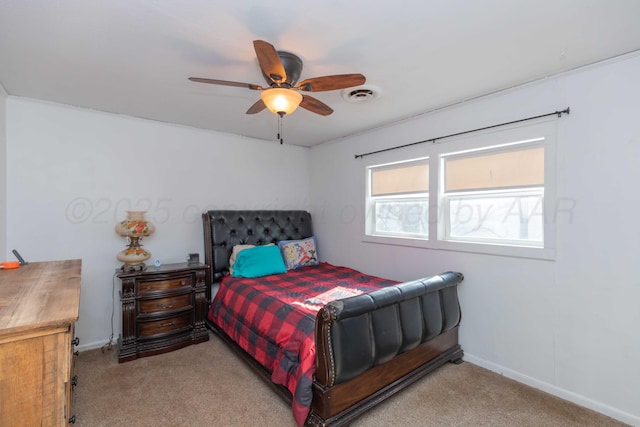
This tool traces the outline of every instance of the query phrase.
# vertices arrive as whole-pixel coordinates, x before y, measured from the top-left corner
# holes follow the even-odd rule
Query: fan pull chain
[[[284,115],[283,113],[278,113],[278,128],[277,139],[279,139],[281,145],[283,144],[283,140],[282,123],[282,119]]]

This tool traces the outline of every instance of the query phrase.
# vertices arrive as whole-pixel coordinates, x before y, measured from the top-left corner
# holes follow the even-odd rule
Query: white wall
[[[1,83],[0,85],[0,262],[7,260],[6,243],[6,161],[6,114],[7,94]]]
[[[201,212],[209,208],[308,209],[310,150],[303,148],[182,127],[9,96],[7,117],[8,139],[7,202],[8,248],[17,248],[27,261],[81,258],[83,263],[80,316],[76,329],[83,349],[99,346],[109,339],[114,271],[121,265],[114,256],[125,246],[125,240],[114,232],[115,224],[125,218],[125,210],[148,210],[147,216],[156,226],[155,234],[144,239],[142,244],[164,263],[186,261],[187,253],[198,252],[204,257]],[[115,337],[120,333],[120,323],[116,298]]]
[[[371,273],[403,281],[448,270],[463,271],[465,280],[459,288],[463,318],[459,335],[466,359],[631,424],[640,425],[640,307],[640,275],[633,269],[640,259],[640,229],[637,218],[640,207],[640,194],[634,186],[640,182],[640,56],[636,55],[598,65],[435,112],[392,126],[312,148],[311,208],[322,259],[346,265]],[[353,155],[563,109],[570,105],[572,114],[557,120],[557,191],[561,202],[555,222],[557,227],[557,255],[553,261],[422,249],[361,242],[364,163]],[[420,146],[406,150],[408,156],[420,151]],[[377,157],[383,163],[390,153]]]

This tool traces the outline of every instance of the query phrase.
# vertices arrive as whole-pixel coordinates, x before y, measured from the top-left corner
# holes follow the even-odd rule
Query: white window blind
[[[474,153],[465,155],[448,157],[444,157],[445,181],[445,192],[519,188],[539,186],[544,186],[544,146],[518,148],[483,154]]]
[[[371,168],[371,196],[375,197],[380,196],[386,196],[403,195],[415,193],[426,193],[429,189],[429,164],[425,161],[419,162],[410,162],[399,164]]]

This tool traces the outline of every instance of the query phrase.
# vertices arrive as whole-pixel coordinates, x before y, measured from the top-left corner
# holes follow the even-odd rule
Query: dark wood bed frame
[[[341,320],[342,300],[328,304],[320,310],[316,319],[315,339],[316,351],[316,373],[313,385],[313,398],[310,412],[305,425],[310,426],[344,426],[366,411],[448,362],[462,363],[463,352],[458,342],[458,327],[460,316],[456,290],[457,283],[463,279],[461,273],[445,273],[454,277],[455,284],[443,284],[442,275],[397,285],[401,295],[414,293],[417,287],[428,289],[418,297],[400,296],[401,300],[391,306],[377,307],[377,312],[363,313],[369,317],[375,317],[388,308],[398,311],[407,305],[421,304],[427,307],[448,306],[447,313],[436,314],[435,319],[441,318],[441,332],[423,339],[422,343],[382,363],[368,367],[356,376],[345,380],[336,373],[336,365],[341,363],[339,351],[334,347],[339,345],[339,338],[335,336],[341,328],[339,321],[347,322],[354,319]],[[205,263],[211,267],[207,277],[208,286],[207,297],[211,302],[211,285],[216,284],[228,270],[228,261],[231,250],[235,244],[253,244],[258,245],[313,236],[310,213],[302,211],[235,211],[221,210],[203,212]],[[254,369],[256,373],[286,401],[292,403],[291,393],[284,387],[271,382],[271,373],[257,362],[214,324],[207,319],[206,325],[214,332]],[[426,319],[409,319],[413,323],[422,323],[430,321]],[[346,330],[352,330],[352,324],[346,324]]]

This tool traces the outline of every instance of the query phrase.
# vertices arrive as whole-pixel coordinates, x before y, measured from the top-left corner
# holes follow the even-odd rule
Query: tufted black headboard
[[[205,262],[210,268],[207,279],[207,287],[216,282],[229,270],[229,259],[233,246],[240,244],[247,244],[260,245],[272,243],[277,243],[282,240],[295,240],[313,236],[313,232],[310,213],[302,210],[210,210],[202,213],[204,232],[204,242]]]

